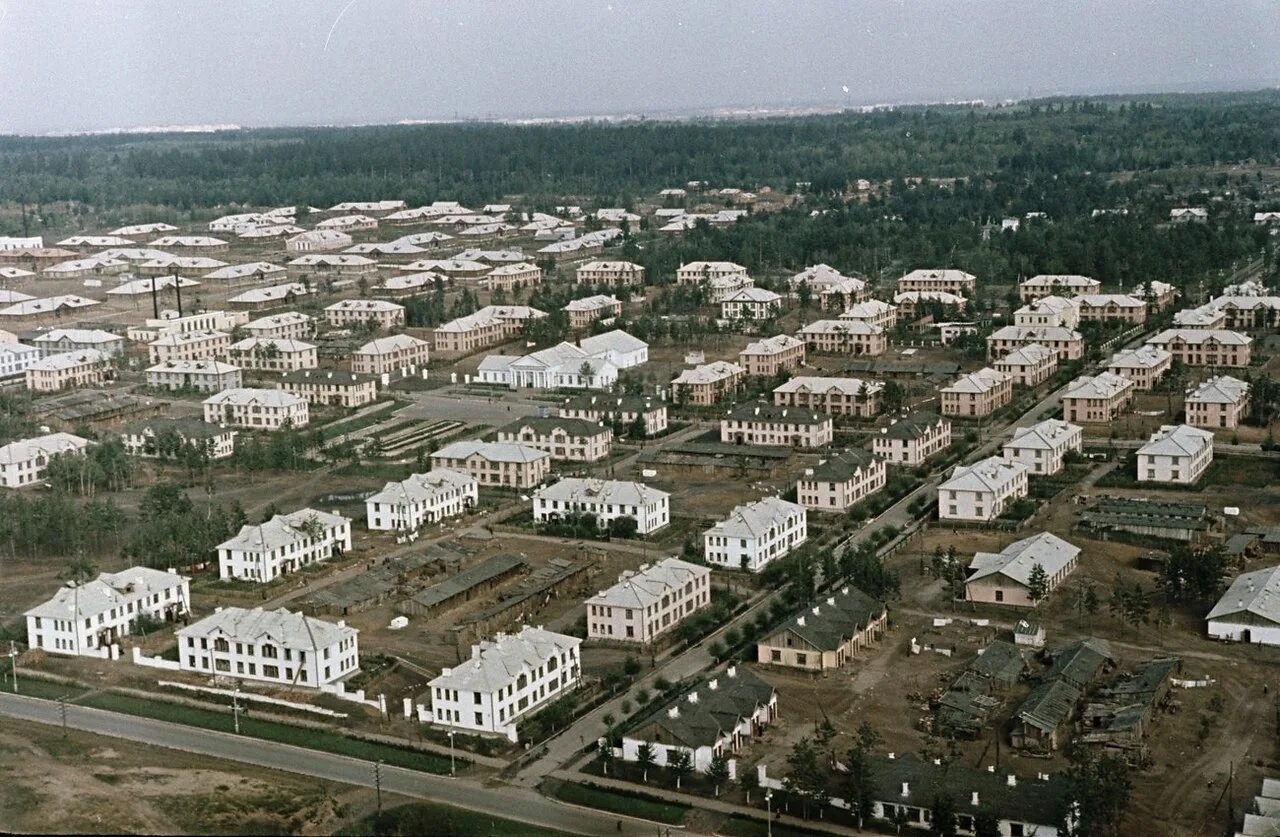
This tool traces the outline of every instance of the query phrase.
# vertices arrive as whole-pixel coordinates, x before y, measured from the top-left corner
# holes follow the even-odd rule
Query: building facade
[[[587,599],[587,639],[648,645],[668,633],[689,616],[710,606],[710,568],[686,562],[676,558],[667,558],[652,565],[642,565],[637,572],[625,571],[616,584]]]

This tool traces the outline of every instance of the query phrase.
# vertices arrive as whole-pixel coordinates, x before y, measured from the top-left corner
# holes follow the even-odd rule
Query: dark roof
[[[1053,655],[1053,661],[1045,675],[1044,680],[1064,680],[1080,688],[1084,688],[1092,681],[1107,662],[1114,662],[1115,658],[1107,641],[1095,638],[1088,638],[1056,650]]]
[[[698,686],[661,708],[634,729],[644,739],[659,740],[663,743],[676,743],[692,748],[710,745],[761,706],[766,705],[772,700],[774,688],[748,669],[738,666],[731,677],[727,671],[700,682]],[[671,718],[671,710],[677,706],[679,711]],[[713,681],[717,687],[711,688]]]
[[[643,413],[666,408],[666,403],[648,397],[639,395],[620,395],[582,394],[565,399],[562,405],[564,409],[582,410],[594,410],[606,413],[616,412],[633,413]]]
[[[999,819],[1057,828],[1066,812],[1070,787],[1065,777],[1051,776],[1046,779],[1019,777],[1014,785],[1009,784],[1007,773],[975,769],[960,762],[936,764],[910,756],[897,757],[871,756],[871,773],[876,801],[930,808],[937,797],[951,797],[961,813],[969,808],[972,794],[977,792],[981,808],[991,811]],[[909,793],[904,797],[901,790],[906,783]]]
[[[888,427],[881,435],[893,439],[911,440],[919,437],[932,427],[944,420],[936,413],[916,412],[907,415]]]
[[[168,418],[159,417],[151,419],[133,422],[125,425],[121,430],[122,434],[137,435],[143,435],[148,428],[153,434],[158,435],[166,429],[171,427],[176,430],[183,439],[210,438],[234,431],[194,418]]]
[[[446,602],[474,587],[491,579],[502,576],[524,565],[524,561],[514,555],[506,554],[498,554],[479,564],[418,592],[409,598],[417,604],[428,609]]]
[[[1181,668],[1181,659],[1174,657],[1152,659],[1136,666],[1134,672],[1109,689],[1105,690],[1105,694],[1117,700],[1143,702],[1150,702],[1166,680]]]
[[[1078,688],[1064,680],[1054,679],[1042,683],[1035,687],[1030,694],[1019,707],[1015,714],[1022,721],[1046,733],[1054,731],[1068,720],[1082,693]]]
[[[352,372],[348,370],[318,368],[313,368],[293,370],[283,374],[280,379],[285,382],[297,384],[306,384],[310,383],[339,386],[347,386],[375,382],[372,376]]]
[[[834,651],[846,640],[883,615],[886,609],[885,605],[853,587],[845,587],[802,611],[772,634],[792,632],[817,649],[824,651]]]
[[[850,478],[857,469],[864,469],[878,458],[866,451],[855,449],[849,449],[830,456],[811,469],[812,475],[806,473],[806,478],[811,478],[820,481],[842,482]]]
[[[1013,682],[1019,679],[1028,666],[1022,650],[1012,643],[1002,640],[994,640],[968,665],[968,671],[999,682]]]
[[[1249,549],[1259,543],[1261,539],[1258,534],[1249,533],[1233,534],[1226,542],[1224,548],[1224,554],[1231,556],[1238,556],[1243,554]]]
[[[767,422],[814,425],[831,422],[831,417],[827,414],[801,408],[775,405],[764,402],[751,402],[734,407],[727,412],[727,418],[731,420],[750,422]]]
[[[559,428],[572,437],[593,437],[610,432],[609,428],[597,423],[582,419],[572,418],[528,416],[512,422],[499,430],[499,434],[517,434],[524,428],[530,428],[540,435],[546,435]]]

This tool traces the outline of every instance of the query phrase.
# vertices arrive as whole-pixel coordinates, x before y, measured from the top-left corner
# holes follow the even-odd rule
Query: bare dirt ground
[[[58,729],[10,719],[0,731],[0,830],[29,833],[256,834],[329,833],[372,807],[371,791],[74,731],[64,737]]]

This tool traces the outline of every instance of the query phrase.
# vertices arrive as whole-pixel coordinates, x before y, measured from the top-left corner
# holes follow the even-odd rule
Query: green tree
[[[1033,603],[1037,603],[1043,599],[1047,594],[1049,581],[1047,574],[1043,566],[1038,563],[1034,563],[1029,573],[1027,589],[1028,589],[1028,595]]]
[[[729,756],[722,752],[714,755],[709,763],[707,771],[707,775],[714,785],[714,796],[719,796],[721,786],[729,781]]]
[[[637,749],[637,764],[641,767],[643,780],[646,784],[648,775],[649,768],[653,766],[656,758],[654,745],[650,742],[642,742]]]
[[[794,746],[787,758],[788,773],[784,781],[784,787],[802,800],[804,819],[808,818],[812,808],[822,809],[829,801],[828,776],[820,748],[807,736],[800,739]]]
[[[693,769],[693,758],[690,751],[684,748],[679,748],[669,752],[667,766],[676,776],[676,788],[680,789],[683,777],[687,776]]]

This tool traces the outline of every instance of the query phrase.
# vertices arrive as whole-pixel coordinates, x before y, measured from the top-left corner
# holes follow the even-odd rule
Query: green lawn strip
[[[679,824],[690,809],[687,805],[654,800],[635,793],[584,785],[565,781],[556,790],[556,798],[564,802],[669,824]]]
[[[372,761],[382,760],[387,764],[408,769],[440,774],[449,773],[449,759],[438,755],[350,737],[334,732],[306,728],[241,716],[241,735]],[[79,702],[86,706],[180,724],[225,732],[233,731],[233,719],[230,710],[222,712],[110,693],[99,693]],[[459,758],[459,765],[466,763]]]
[[[38,679],[24,675],[19,669],[18,694],[24,696],[33,697],[51,700],[56,700],[64,696],[71,700],[85,693],[85,689],[79,686]],[[5,691],[11,693],[12,683],[6,680]]]
[[[453,834],[488,835],[494,837],[559,837],[562,832],[541,828],[512,820],[500,818],[463,809],[431,803],[413,803],[387,809],[382,814],[366,817],[337,831],[337,835],[356,837],[363,835],[402,834]]]
[[[756,819],[734,814],[720,826],[717,833],[729,837],[763,837],[770,832],[764,820],[766,813],[761,811],[761,819]],[[778,837],[806,837],[824,833],[775,822],[772,825],[772,834]]]

